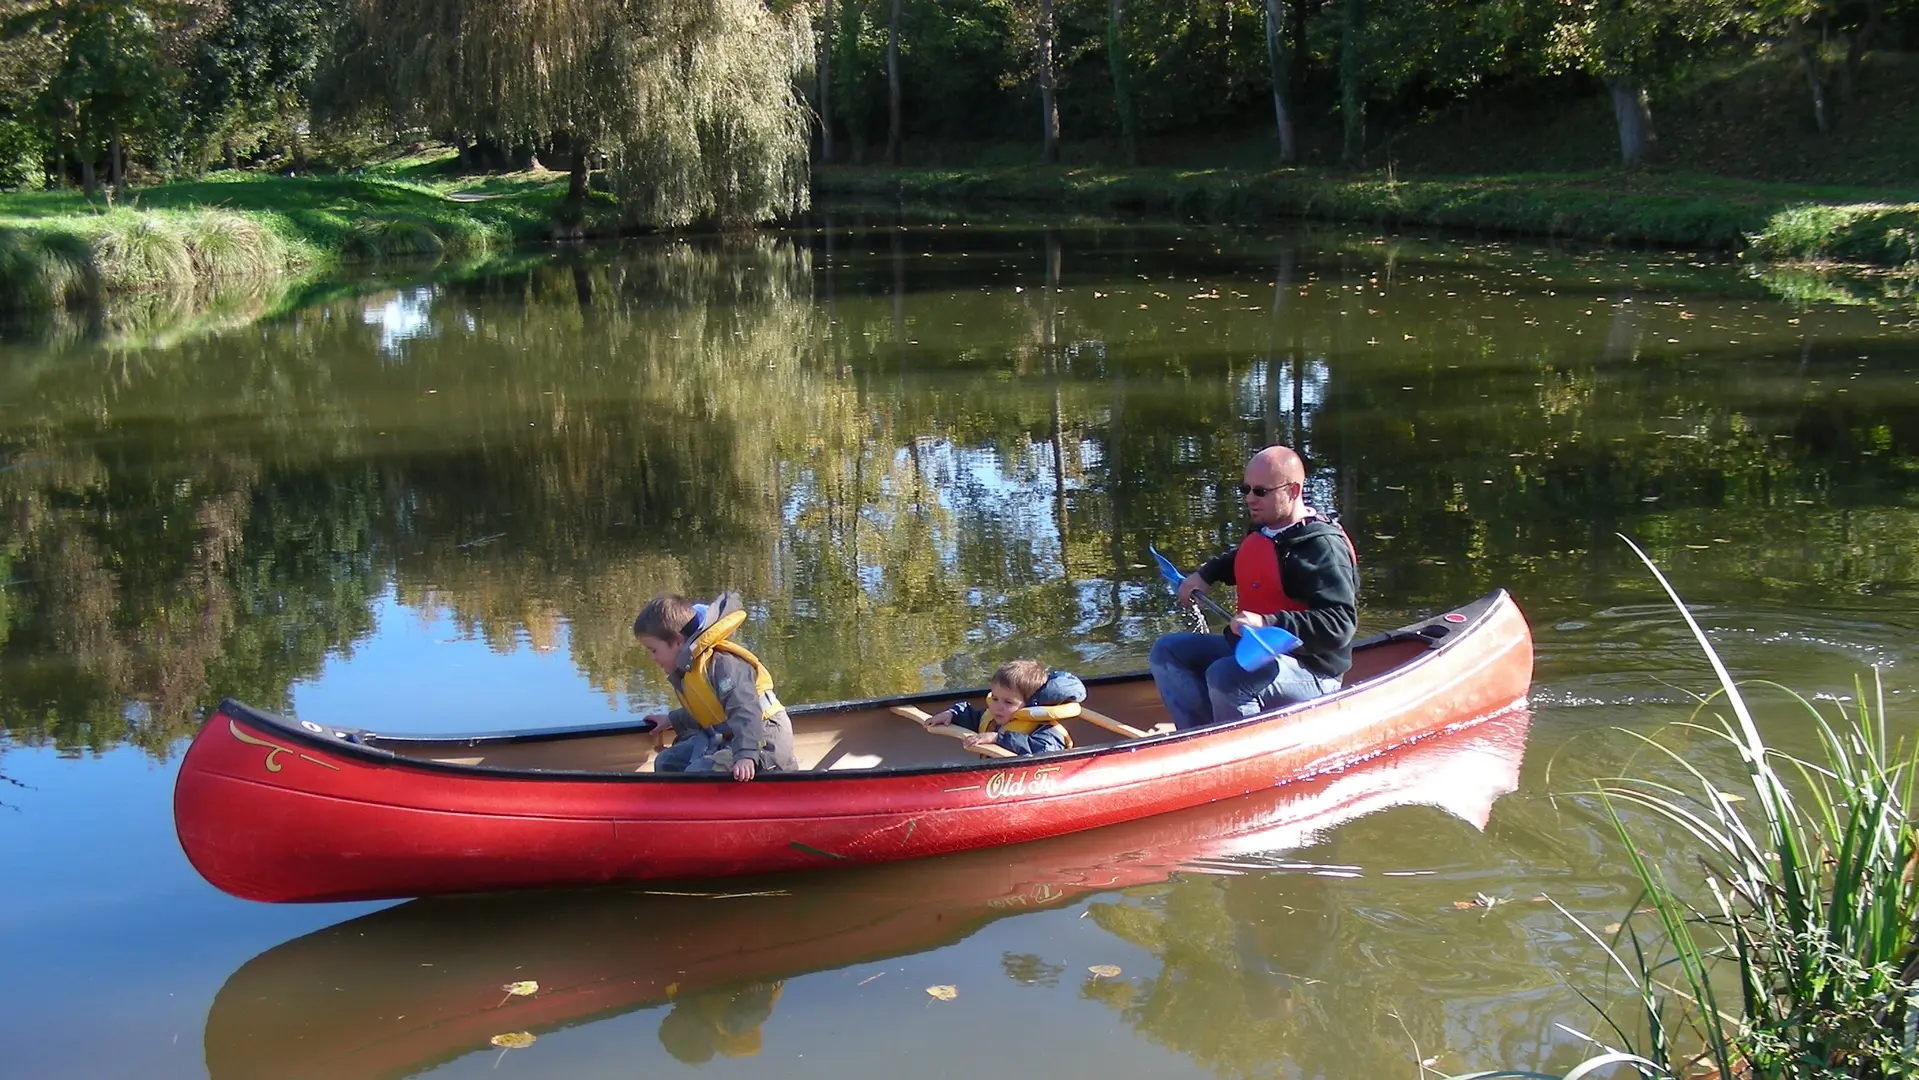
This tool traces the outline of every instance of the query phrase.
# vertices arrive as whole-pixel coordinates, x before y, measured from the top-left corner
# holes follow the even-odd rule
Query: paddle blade
[[[1154,547],[1149,546],[1149,551],[1157,564],[1161,574],[1168,582],[1176,588],[1181,584],[1185,577],[1172,562]]]
[[[1243,670],[1250,671],[1269,663],[1297,648],[1301,643],[1300,639],[1288,631],[1277,627],[1254,628],[1243,629],[1234,650],[1235,661]]]

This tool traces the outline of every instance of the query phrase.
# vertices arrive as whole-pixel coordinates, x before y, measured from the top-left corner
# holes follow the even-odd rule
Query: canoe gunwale
[[[1364,681],[1343,687],[1334,693],[1237,720],[1038,755],[933,765],[839,771],[774,771],[761,774],[755,781],[781,784],[842,781],[854,778],[982,775],[1031,765],[1042,758],[1047,764],[1120,754],[1242,731],[1365,693],[1403,674],[1431,664],[1468,642],[1510,598],[1505,589],[1496,589],[1475,601],[1354,642],[1354,651],[1401,643],[1424,644],[1423,652]],[[730,782],[730,778],[690,774],[633,773],[598,770],[514,768],[440,761],[401,754],[377,744],[383,740],[450,750],[642,733],[637,722],[519,730],[484,734],[396,735],[295,720],[226,698],[207,720],[244,721],[278,736],[333,755],[377,765],[488,780],[662,784]],[[957,691],[938,690],[886,698],[845,700],[790,708],[794,718],[950,701]],[[1149,678],[1145,671],[1100,676],[1084,680],[1089,689]],[[1478,721],[1476,715],[1428,733],[1434,736]],[[1443,637],[1419,632],[1443,625]],[[1523,703],[1524,696],[1485,715]]]

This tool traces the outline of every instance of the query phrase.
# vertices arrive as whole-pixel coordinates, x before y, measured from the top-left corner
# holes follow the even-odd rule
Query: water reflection
[[[678,888],[420,900],[331,927],[268,950],[233,973],[215,999],[206,1023],[206,1061],[212,1077],[298,1078],[352,1075],[405,1075],[488,1046],[491,1035],[520,1029],[538,1034],[668,1003],[656,1031],[662,1048],[686,1063],[756,1053],[762,1026],[782,999],[799,992],[795,976],[924,951],[965,939],[995,920],[1105,894],[1090,910],[1100,926],[1126,940],[1137,939],[1135,924],[1106,913],[1135,911],[1128,891],[1186,873],[1225,883],[1224,937],[1245,943],[1248,977],[1279,994],[1291,978],[1309,978],[1336,945],[1310,936],[1302,920],[1276,936],[1267,923],[1277,904],[1295,911],[1314,904],[1317,886],[1357,872],[1295,865],[1282,857],[1355,820],[1397,806],[1428,804],[1484,829],[1495,798],[1516,789],[1528,728],[1527,714],[1515,711],[1373,760],[1343,773],[1160,818],[1007,849],[830,874]],[[1046,957],[1009,955],[1001,961],[1009,979],[1033,985],[1056,985],[1065,969]],[[1095,978],[1087,990],[1137,1009],[1132,983]],[[1163,957],[1161,983],[1188,983],[1177,957]],[[507,995],[501,987],[525,979],[540,984],[530,997]],[[1210,987],[1193,1008],[1220,1008],[1220,987]],[[1257,868],[1292,870],[1264,880],[1247,874]],[[1203,886],[1164,895],[1212,894]]]
[[[617,702],[649,704],[661,690],[630,650],[625,620],[657,588],[740,589],[756,602],[754,643],[798,701],[977,681],[1010,648],[1091,673],[1137,666],[1151,635],[1172,625],[1142,553],[1153,542],[1183,561],[1230,542],[1241,522],[1229,484],[1248,452],[1273,438],[1298,444],[1313,464],[1314,499],[1342,511],[1360,545],[1369,625],[1505,585],[1549,623],[1611,606],[1611,581],[1639,577],[1613,533],[1635,534],[1704,602],[1841,594],[1896,611],[1919,590],[1916,340],[1871,310],[1781,309],[1738,273],[1667,260],[1330,236],[1309,242],[1152,228],[953,229],[855,225],[746,243],[639,245],[608,258],[545,258],[494,274],[298,309],[245,331],[141,349],[0,352],[0,722],[19,739],[99,748],[127,738],[162,754],[221,695],[286,709],[291,685],[368,637],[379,596],[438,613],[499,648],[564,641],[586,680]]]
[[[1577,795],[1593,776],[1658,770],[1615,725],[1650,733],[1685,717],[1708,678],[1689,636],[1613,533],[1635,535],[1671,570],[1735,672],[1843,698],[1868,664],[1885,672],[1894,724],[1909,712],[1919,599],[1919,327],[1892,306],[1785,305],[1744,272],[1680,256],[1149,226],[918,225],[854,216],[755,243],[657,243],[518,259],[491,272],[259,300],[269,317],[150,333],[107,313],[98,336],[70,318],[51,343],[14,324],[0,338],[0,771],[33,786],[0,788],[0,849],[25,859],[0,898],[29,916],[6,941],[25,1075],[200,1075],[191,1028],[231,972],[209,1020],[208,1059],[225,1075],[270,1074],[281,1034],[288,1068],[416,1072],[525,1026],[543,1039],[498,1065],[588,1076],[655,1044],[679,967],[709,974],[681,985],[688,1047],[713,1043],[706,1067],[841,1076],[927,1052],[984,1064],[976,1020],[1003,1009],[989,1052],[1047,1073],[1233,1071],[1214,1043],[1288,1074],[1412,1073],[1408,1033],[1451,1071],[1582,1057],[1551,1025],[1588,1019],[1556,974],[1590,989],[1607,968],[1539,893],[1603,927],[1632,905],[1632,880],[1603,807]],[[1231,485],[1252,449],[1277,438],[1302,446],[1314,467],[1314,498],[1340,510],[1361,550],[1363,624],[1376,630],[1500,585],[1514,590],[1536,631],[1532,772],[1484,838],[1434,812],[1401,809],[1352,821],[1302,853],[1298,836],[1210,850],[1204,875],[1110,846],[1027,868],[960,863],[951,880],[874,872],[755,901],[604,894],[412,904],[367,922],[381,956],[338,933],[238,960],[341,915],[227,902],[194,878],[166,830],[168,756],[204,705],[226,695],[324,718],[445,731],[600,719],[664,696],[624,628],[654,590],[740,588],[754,599],[747,639],[796,702],[981,682],[999,660],[1027,654],[1088,674],[1139,668],[1152,635],[1175,626],[1145,545],[1187,562],[1236,538],[1242,522]],[[732,919],[763,902],[796,929],[736,963],[715,950],[636,986],[674,946],[633,917]],[[1805,746],[1804,711],[1774,698],[1755,705],[1771,742]],[[1684,871],[1686,843],[1646,822],[1653,857]],[[728,1058],[745,1036],[777,983],[758,1058]],[[85,1024],[104,1007],[127,1037],[106,1045]],[[557,991],[504,1002],[498,987],[525,977]],[[1663,735],[1703,766],[1711,745],[1676,729]],[[962,997],[930,1007],[922,986],[958,980]],[[447,1069],[493,1073],[494,1052]],[[1510,903],[1458,910],[1479,892]]]

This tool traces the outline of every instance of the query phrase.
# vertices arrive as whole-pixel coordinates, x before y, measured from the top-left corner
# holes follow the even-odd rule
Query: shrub
[[[77,234],[61,231],[0,227],[0,307],[30,309],[56,308],[98,296],[101,283],[90,244]]]
[[[115,211],[102,217],[93,245],[103,284],[110,289],[185,288],[194,282],[194,259],[185,236],[173,223],[157,215],[130,211]]]
[[[277,235],[253,218],[229,212],[209,210],[194,214],[185,220],[183,231],[195,271],[202,281],[242,278],[261,278],[280,273],[288,263],[286,245]]]

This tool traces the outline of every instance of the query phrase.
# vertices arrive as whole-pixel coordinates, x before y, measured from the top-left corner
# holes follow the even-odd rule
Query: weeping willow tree
[[[585,199],[589,161],[603,156],[612,190],[634,221],[664,227],[711,219],[727,225],[764,220],[807,206],[809,116],[796,82],[812,63],[812,33],[804,5],[720,0],[685,5],[668,0],[350,0],[351,15],[323,86],[325,103],[336,116],[383,113],[394,120],[510,146],[535,146],[572,169],[571,202]]]

